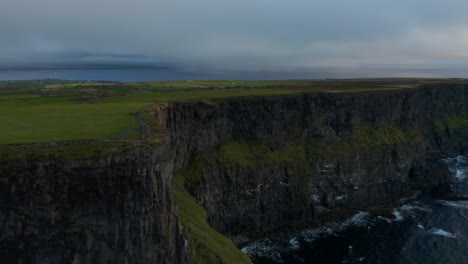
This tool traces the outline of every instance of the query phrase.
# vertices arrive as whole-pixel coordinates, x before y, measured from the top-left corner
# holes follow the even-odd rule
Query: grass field
[[[233,81],[225,80],[203,81],[177,81],[126,83],[85,83],[55,80],[34,81],[0,82],[0,144],[44,142],[79,139],[122,139],[131,140],[140,138],[140,125],[135,114],[145,108],[158,102],[168,102],[190,100],[209,100],[228,97],[290,94],[316,91],[339,92],[354,92],[411,88],[415,87],[420,83],[435,82],[435,80],[397,79],[383,79],[381,80],[302,80],[280,81]],[[459,82],[466,82],[460,78]]]
[[[66,99],[49,103],[33,104],[29,104],[22,101],[0,103],[0,107],[2,114],[0,117],[0,123],[2,127],[0,134],[0,142],[5,143],[17,143],[51,141],[70,139],[120,138],[131,139],[139,139],[139,134],[138,129],[139,125],[136,118],[132,113],[135,113],[147,104],[139,102],[129,103],[117,103],[83,104],[73,103]]]

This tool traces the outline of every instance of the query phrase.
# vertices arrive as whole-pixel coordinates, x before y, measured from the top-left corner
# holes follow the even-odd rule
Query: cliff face
[[[466,129],[468,109],[466,101],[468,90],[465,86],[444,84],[415,89],[361,93],[319,93],[284,96],[233,98],[212,103],[190,102],[160,105],[155,113],[162,130],[166,132],[167,140],[156,147],[148,146],[92,160],[29,159],[0,162],[0,263],[181,263],[196,259],[207,262],[248,262],[245,256],[205,222],[205,213],[211,226],[233,239],[252,232],[258,234],[291,226],[315,224],[344,215],[356,209],[369,208],[385,200],[403,197],[415,190],[442,191],[448,186],[443,170],[434,160],[466,152],[468,146]],[[189,195],[203,207],[199,207]],[[177,173],[177,184],[173,179]]]
[[[167,128],[171,136],[172,148],[178,151],[176,163],[188,163],[184,174],[186,188],[207,211],[210,224],[219,231],[232,237],[249,232],[260,233],[295,225],[318,224],[358,208],[367,208],[387,199],[400,198],[415,190],[432,191],[442,191],[448,186],[443,173],[431,173],[440,170],[434,161],[442,157],[456,155],[466,150],[467,87],[459,85],[435,85],[424,88],[368,93],[324,93],[256,98],[228,99],[216,104],[184,103],[170,105],[167,110]]]
[[[91,161],[79,161],[29,160],[2,162],[0,169],[0,225],[1,229],[0,242],[0,263],[165,263],[181,263],[184,249],[177,213],[170,190],[172,171],[171,163],[165,155],[168,151],[166,147],[154,150],[143,148]]]

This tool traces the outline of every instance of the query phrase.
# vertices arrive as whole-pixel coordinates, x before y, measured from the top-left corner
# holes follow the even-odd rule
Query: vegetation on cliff
[[[189,263],[204,264],[215,264],[219,263],[232,264],[236,264],[251,263],[251,261],[243,252],[239,250],[231,240],[211,228],[207,221],[207,213],[184,188],[185,181],[194,179],[184,173],[178,175],[173,181],[173,191],[177,204],[182,225],[184,229],[184,236],[189,240],[188,251]],[[188,175],[198,173],[193,170],[202,169],[195,166],[188,169]],[[198,161],[193,164],[197,164]]]
[[[229,140],[219,147],[218,160],[225,165],[237,165],[243,167],[251,167],[297,161],[316,161],[329,156],[338,155],[348,157],[354,153],[361,151],[366,152],[378,150],[379,147],[398,144],[415,145],[419,145],[422,147],[423,142],[419,132],[413,130],[409,131],[405,131],[389,126],[380,126],[376,127],[360,127],[353,130],[353,134],[338,141],[331,139],[322,138],[312,139],[290,139],[279,145],[280,140],[268,140],[275,143],[274,145],[268,144],[258,144],[262,141],[250,142],[234,140]]]
[[[435,127],[441,131],[444,131],[448,129],[457,129],[468,128],[468,119],[460,115],[456,116],[451,116],[443,118],[439,118],[435,120]]]

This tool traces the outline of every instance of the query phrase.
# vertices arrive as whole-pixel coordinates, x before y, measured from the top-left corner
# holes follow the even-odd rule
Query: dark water
[[[191,80],[200,79],[196,76],[204,77],[211,79],[216,79],[215,75],[186,72],[171,71],[151,69],[48,69],[36,70],[0,70],[0,80],[23,80],[46,79],[79,80],[110,81],[126,82],[143,81],[174,80],[180,80],[182,79]]]
[[[426,196],[394,209],[396,219],[392,220],[368,213],[362,212],[342,223],[329,224],[320,228],[286,233],[263,239],[252,244],[242,249],[257,263],[348,263],[429,264],[433,263],[448,264],[468,264],[468,201],[452,201],[434,200]],[[460,156],[456,158],[443,160],[449,164],[452,174],[453,182],[452,187],[459,196],[468,196],[468,156]]]
[[[328,74],[321,72],[257,72],[253,71],[245,72],[219,72],[211,71],[202,72],[171,70],[145,69],[46,69],[40,70],[36,69],[32,70],[4,70],[0,69],[0,81],[17,80],[57,79],[70,80],[116,81],[121,82],[153,81],[176,80],[211,80],[215,79],[220,80],[268,80],[291,79],[311,79],[329,77],[336,77],[338,76]]]
[[[405,77],[462,77],[466,76],[466,70],[461,70],[457,71],[448,69],[434,71],[426,69],[413,70],[401,68],[395,69],[351,68],[320,68],[302,69],[287,71],[270,71],[261,69],[244,71],[206,70],[187,70],[175,68],[161,69],[142,69],[138,68],[128,69],[124,68],[118,69],[88,69],[84,68],[70,69],[20,69],[10,70],[2,68],[0,71],[0,81],[19,80],[54,79],[73,80],[112,81],[125,82],[150,81],[179,80],[274,80],[297,79],[347,78],[360,78]]]

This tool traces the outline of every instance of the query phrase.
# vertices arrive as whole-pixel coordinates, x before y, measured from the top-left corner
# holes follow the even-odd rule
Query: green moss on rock
[[[248,256],[238,249],[232,241],[215,230],[211,228],[207,221],[207,214],[204,208],[197,204],[191,195],[183,187],[187,179],[185,174],[178,175],[173,183],[173,191],[177,204],[181,221],[184,228],[184,234],[189,240],[188,254],[190,263],[203,264],[213,264],[217,263],[234,264],[252,263]]]
[[[443,118],[439,118],[434,121],[436,128],[441,131],[444,131],[448,129],[455,129],[468,128],[468,119],[467,119],[462,116],[451,116]]]
[[[272,149],[266,146],[259,144],[250,144],[244,141],[229,140],[219,148],[218,157],[219,161],[223,164],[228,165],[236,164],[242,167],[254,167],[264,165],[278,164],[286,162],[290,162],[305,159],[305,153],[303,144],[300,142],[289,141],[280,147],[275,149]]]
[[[184,171],[183,175],[184,183],[184,187],[188,188],[189,191],[194,188],[200,183],[202,176],[202,171],[203,163],[206,159],[204,154],[199,153],[194,155],[188,165]]]
[[[382,147],[399,144],[416,145],[423,145],[423,141],[418,131],[405,131],[389,126],[381,126],[377,127],[361,127],[354,130],[351,136],[343,138],[338,141],[331,139],[321,138],[302,140],[285,140],[277,139],[268,141],[273,142],[278,146],[271,147],[269,144],[261,144],[257,143],[253,144],[240,140],[229,140],[219,147],[218,160],[226,166],[235,165],[243,167],[253,167],[277,164],[308,161],[310,163],[314,163],[323,158],[329,156],[337,156],[348,157],[356,152],[367,152],[372,150],[377,151]]]

